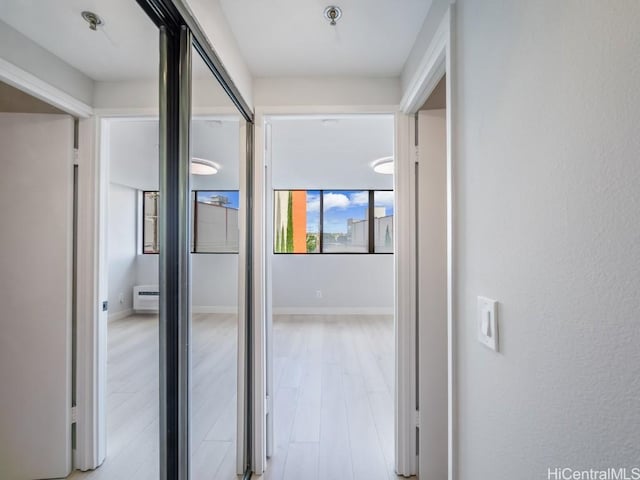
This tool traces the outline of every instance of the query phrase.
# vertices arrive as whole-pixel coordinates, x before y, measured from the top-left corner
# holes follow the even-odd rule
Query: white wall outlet
[[[125,294],[121,293],[119,295],[119,303],[122,304],[124,303],[124,295]]]
[[[323,296],[322,290],[316,290],[316,297],[317,299],[321,299]]]
[[[498,324],[497,311],[498,301],[479,296],[477,299],[477,323],[478,341],[494,351],[499,351],[498,334]]]

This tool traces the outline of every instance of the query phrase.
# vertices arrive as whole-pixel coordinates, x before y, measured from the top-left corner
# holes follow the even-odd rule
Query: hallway
[[[274,317],[275,349],[275,450],[264,480],[293,480],[298,478],[325,480],[386,480],[395,478],[393,467],[393,435],[394,343],[392,316],[357,316],[283,315]],[[134,315],[109,323],[107,407],[108,450],[106,462],[95,471],[72,473],[69,480],[123,480],[132,478],[154,480],[158,478],[158,325],[156,316]],[[228,314],[195,314],[193,325],[194,352],[193,356],[192,465],[194,480],[230,480],[235,478],[235,435],[236,335],[235,316]]]

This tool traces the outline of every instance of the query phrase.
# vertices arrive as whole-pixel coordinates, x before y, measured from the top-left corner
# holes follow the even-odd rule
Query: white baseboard
[[[192,306],[192,313],[211,313],[230,314],[237,313],[238,310],[236,306]],[[111,314],[107,317],[109,322],[122,319],[127,317],[136,313],[133,309],[127,309],[122,311]],[[147,313],[153,314],[153,313],[157,314],[157,312],[151,312],[151,311]]]
[[[109,322],[122,319],[127,317],[133,314],[134,313],[133,309],[126,309],[119,312],[110,313],[108,316],[108,320]]]
[[[192,313],[212,313],[231,314],[239,312],[237,306],[191,306]]]
[[[273,307],[273,314],[276,315],[394,315],[394,307]]]

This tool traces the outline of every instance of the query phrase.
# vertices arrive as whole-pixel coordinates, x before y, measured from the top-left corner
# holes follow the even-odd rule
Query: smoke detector
[[[335,26],[338,19],[340,19],[342,15],[342,11],[340,7],[336,6],[327,6],[324,11],[324,16],[330,23],[330,25]]]

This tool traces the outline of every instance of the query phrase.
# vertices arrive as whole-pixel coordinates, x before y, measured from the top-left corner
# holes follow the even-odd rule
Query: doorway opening
[[[75,429],[72,423],[72,408],[75,404],[72,352],[74,348],[76,271],[77,175],[74,151],[77,145],[76,122],[72,116],[29,94],[4,82],[0,82],[0,218],[3,226],[0,230],[0,298],[3,334],[0,338],[0,375],[3,385],[0,401],[0,442],[3,446],[0,456],[0,478],[37,478],[66,476],[70,471]]]
[[[267,332],[267,382],[270,387],[270,412],[267,416],[267,454],[270,458],[266,473],[269,479],[300,478],[387,479],[394,475],[394,370],[395,366],[394,305],[394,115],[363,114],[359,115],[324,115],[270,116],[266,118],[267,176],[265,187],[267,254],[267,304],[271,314]]]

